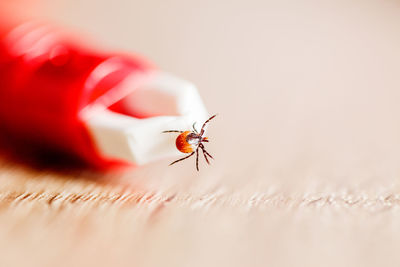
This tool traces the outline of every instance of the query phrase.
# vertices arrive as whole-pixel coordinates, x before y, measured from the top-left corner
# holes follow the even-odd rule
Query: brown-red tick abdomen
[[[176,146],[178,150],[184,153],[191,153],[195,150],[193,150],[193,146],[187,142],[187,136],[192,132],[190,131],[186,131],[182,133],[176,138]]]

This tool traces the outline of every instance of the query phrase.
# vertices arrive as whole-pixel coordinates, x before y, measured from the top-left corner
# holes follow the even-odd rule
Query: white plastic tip
[[[86,124],[98,149],[104,157],[123,160],[139,165],[164,158],[182,155],[175,147],[175,141],[177,134],[161,132],[168,130],[178,130],[182,131],[191,130],[194,122],[198,129],[209,117],[201,98],[195,86],[188,82],[163,72],[152,72],[144,74],[134,74],[123,81],[116,89],[101,97],[92,105],[85,108],[81,114],[81,118]],[[111,111],[106,107],[120,100],[129,114],[140,114],[147,118],[141,119]]]

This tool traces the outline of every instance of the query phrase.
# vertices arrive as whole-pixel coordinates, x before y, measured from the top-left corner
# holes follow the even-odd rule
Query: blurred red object
[[[151,68],[149,64],[137,57],[117,54],[108,54],[95,51],[79,45],[68,39],[63,38],[59,31],[50,26],[32,22],[28,22],[12,28],[2,27],[0,43],[0,130],[2,134],[2,141],[12,142],[12,146],[33,146],[40,150],[55,150],[75,155],[94,166],[102,168],[114,165],[118,161],[103,157],[96,148],[84,123],[79,116],[79,112],[86,106],[92,103],[100,96],[114,88],[129,75],[137,71],[145,71]]]

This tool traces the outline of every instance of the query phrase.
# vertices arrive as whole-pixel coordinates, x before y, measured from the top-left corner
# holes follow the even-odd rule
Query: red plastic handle
[[[34,27],[20,36],[12,31],[0,40],[0,130],[10,136],[16,145],[21,144],[31,144],[38,145],[43,149],[50,149],[76,155],[87,162],[98,167],[105,167],[116,162],[114,159],[108,159],[103,157],[96,148],[85,125],[80,119],[78,115],[82,109],[103,94],[111,90],[126,77],[136,71],[145,71],[151,68],[148,63],[136,57],[121,55],[102,54],[55,37],[47,31],[41,32]],[[112,64],[112,68],[108,68],[107,64]]]

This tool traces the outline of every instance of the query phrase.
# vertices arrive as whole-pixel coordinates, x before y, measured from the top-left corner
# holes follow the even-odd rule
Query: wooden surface
[[[42,16],[91,34],[106,46],[138,52],[150,58],[164,69],[193,81],[198,87],[210,112],[220,113],[210,127],[208,149],[216,158],[211,167],[201,163],[201,171],[197,174],[192,160],[168,168],[169,159],[122,172],[102,174],[85,170],[59,169],[48,166],[39,168],[16,162],[3,156],[0,160],[0,266],[398,266],[400,238],[400,109],[399,105],[400,19],[400,5],[394,1],[241,1],[114,1],[43,1]]]

